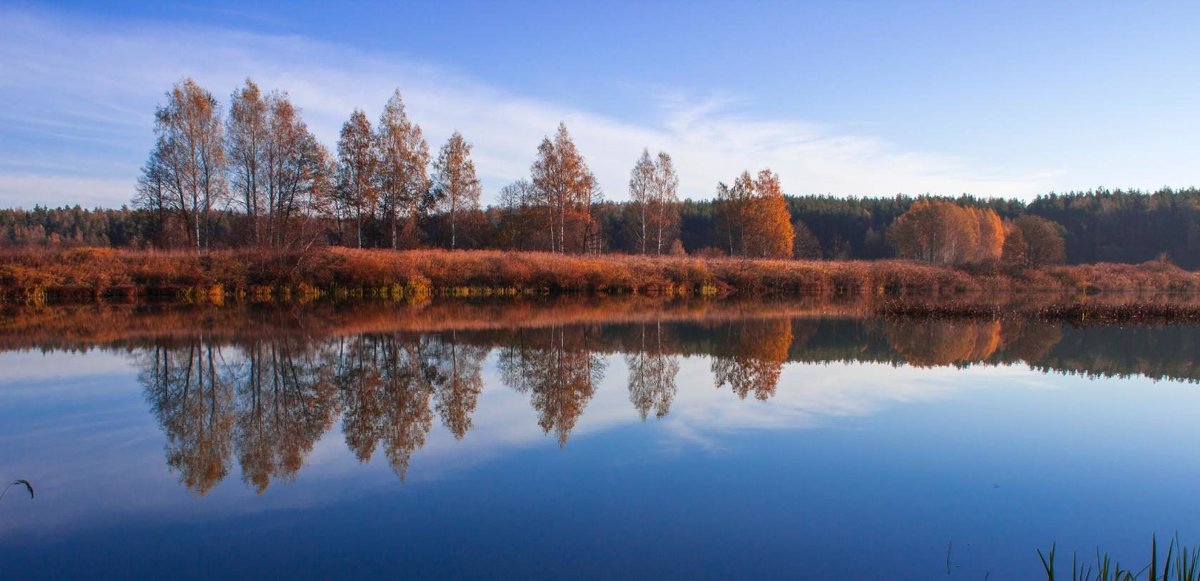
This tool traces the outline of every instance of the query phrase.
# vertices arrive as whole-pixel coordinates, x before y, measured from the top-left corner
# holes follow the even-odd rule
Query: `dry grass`
[[[1200,275],[1163,263],[1062,266],[1016,272],[970,271],[903,261],[812,261],[610,255],[576,256],[528,252],[415,250],[400,251],[329,248],[304,253],[247,251],[169,252],[81,248],[55,251],[23,250],[0,253],[0,295],[10,300],[32,302],[159,297],[221,300],[225,297],[276,298],[285,293],[418,298],[423,295],[564,294],[726,295],[783,296],[853,294],[869,296],[944,296],[982,291],[1019,293],[1038,291],[1081,293],[1126,292],[1200,293]]]

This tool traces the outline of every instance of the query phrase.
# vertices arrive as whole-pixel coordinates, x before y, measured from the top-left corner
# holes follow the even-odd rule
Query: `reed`
[[[734,258],[662,257],[624,255],[567,255],[537,252],[414,250],[405,251],[323,248],[307,251],[226,250],[202,252],[76,248],[11,250],[0,253],[0,298],[27,304],[163,298],[219,303],[231,299],[274,300],[278,297],[371,297],[408,300],[425,296],[553,295],[576,294],[603,295],[708,296],[733,294],[777,297],[851,295],[899,297],[949,297],[984,292],[1018,293],[1053,292],[1086,295],[1106,293],[1200,293],[1200,275],[1163,263],[1062,266],[1025,270],[965,269],[896,260],[862,261],[755,260]]]
[[[1149,559],[1149,563],[1140,569],[1132,569],[1124,567],[1112,556],[1097,549],[1094,562],[1085,562],[1080,560],[1077,554],[1073,553],[1070,571],[1072,581],[1135,581],[1144,578],[1150,581],[1197,581],[1200,577],[1200,547],[1190,549],[1182,544],[1177,535],[1169,544],[1161,560],[1156,537],[1152,537]],[[1052,545],[1046,553],[1036,550],[1048,580],[1053,581],[1057,578],[1056,553],[1056,544]]]

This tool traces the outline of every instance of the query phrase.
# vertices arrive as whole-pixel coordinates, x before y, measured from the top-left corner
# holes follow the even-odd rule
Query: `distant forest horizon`
[[[1102,262],[1138,263],[1165,258],[1183,268],[1200,269],[1200,187],[1164,188],[1151,192],[1105,188],[1040,195],[1030,201],[969,196],[835,196],[831,195],[783,196],[793,221],[803,221],[817,243],[803,258],[828,260],[885,259],[898,257],[886,240],[885,235],[892,223],[918,200],[937,199],[971,207],[991,208],[1006,221],[1028,214],[1052,220],[1062,228],[1068,265]],[[128,248],[159,248],[186,247],[186,241],[163,244],[155,243],[152,212],[127,206],[117,208],[72,206],[0,209],[0,247],[73,246]],[[679,239],[689,255],[717,247],[713,200],[684,198],[680,203]],[[595,211],[606,244],[602,251],[636,253],[632,240],[624,234],[626,209],[634,205],[632,201],[598,203]],[[233,236],[240,215],[236,211],[218,211],[217,228],[228,235],[215,237],[215,249],[241,246]],[[517,245],[506,245],[490,230],[464,241],[463,248],[524,249]],[[416,247],[438,247],[437,216],[433,215],[421,230],[422,240]],[[484,223],[495,224],[503,208],[497,204],[479,210]]]

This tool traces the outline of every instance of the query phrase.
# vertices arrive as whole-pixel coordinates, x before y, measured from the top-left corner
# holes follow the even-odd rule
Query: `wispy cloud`
[[[847,134],[808,120],[756,118],[737,113],[737,101],[729,98],[691,97],[663,91],[645,96],[651,121],[634,122],[540,99],[479,82],[456,70],[301,37],[261,35],[243,31],[141,22],[102,27],[53,13],[0,10],[0,62],[5,63],[0,88],[7,112],[0,120],[0,205],[56,204],[79,201],[116,206],[129,200],[137,173],[151,142],[153,109],[173,82],[189,75],[224,99],[248,75],[265,87],[287,90],[319,137],[332,148],[341,124],[355,106],[376,117],[393,89],[400,88],[413,118],[421,124],[434,149],[456,129],[475,144],[476,161],[489,198],[504,184],[526,174],[538,142],[562,121],[567,123],[609,198],[624,199],[629,169],[643,147],[665,150],[675,156],[684,196],[711,197],[717,181],[728,181],[742,170],[770,166],[781,174],[788,192],[875,195],[926,193],[1027,196],[1045,191],[1048,174],[1005,175],[954,156],[910,150],[868,135]]]

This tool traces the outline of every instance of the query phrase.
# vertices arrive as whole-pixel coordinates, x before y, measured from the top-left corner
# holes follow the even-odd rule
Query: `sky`
[[[191,76],[228,106],[229,95],[249,76],[264,88],[285,90],[325,146],[335,149],[338,129],[356,107],[375,120],[396,88],[435,152],[456,129],[470,141],[488,204],[505,184],[527,175],[539,141],[565,122],[609,200],[627,200],[629,172],[643,148],[670,153],[676,162],[683,198],[711,198],[718,183],[767,166],[780,174],[785,191],[793,195],[884,196],[899,194],[975,195],[1030,199],[1039,194],[1104,187],[1149,188],[1199,186],[1200,130],[1200,45],[1191,40],[1200,18],[1200,3],[1017,2],[545,2],[215,3],[60,2],[46,4],[0,0],[0,207],[73,204],[116,207],[129,202],[137,176],[154,141],[153,114],[174,82]]]

